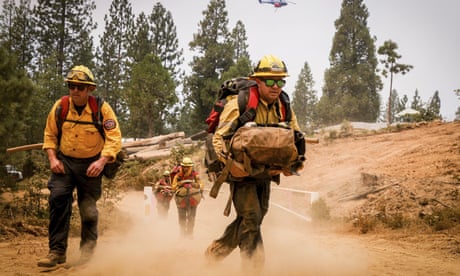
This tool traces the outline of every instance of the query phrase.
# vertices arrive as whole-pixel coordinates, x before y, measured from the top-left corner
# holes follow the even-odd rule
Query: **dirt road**
[[[373,235],[360,236],[350,233],[339,233],[320,226],[316,226],[272,205],[271,209],[263,225],[266,256],[266,265],[263,275],[460,275],[460,259],[435,251],[431,252],[413,243],[392,241]],[[120,207],[131,219],[132,224],[124,232],[117,229],[103,233],[100,238],[97,251],[92,261],[84,266],[67,269],[62,268],[50,274],[69,275],[244,275],[240,269],[240,259],[237,249],[220,264],[211,266],[205,262],[203,253],[209,243],[223,232],[225,225],[231,221],[233,213],[228,218],[222,215],[226,194],[219,195],[218,199],[207,198],[199,205],[195,231],[193,239],[184,239],[179,236],[176,209],[171,208],[168,218],[162,221],[155,215],[148,217],[144,215],[143,192],[133,192],[126,196]],[[36,260],[46,252],[46,238],[35,239],[29,240],[18,240],[8,244],[0,244],[2,275],[35,275],[42,274],[36,266]],[[72,237],[68,258],[70,264],[78,259],[78,240]]]
[[[459,182],[452,179],[452,172],[457,175],[460,170],[460,124],[437,125],[396,133],[342,139],[329,144],[310,146],[307,164],[300,177],[282,178],[282,187],[319,192],[326,200],[334,216],[347,215],[363,206],[371,210],[383,197],[389,207],[409,200],[401,190],[408,190],[420,196],[429,197],[433,194],[441,201],[447,204],[455,203],[455,198],[448,197],[445,192],[459,189]],[[456,245],[459,249],[460,238],[458,231],[423,234],[413,232],[385,230],[368,233],[364,235],[336,225],[320,225],[309,222],[296,215],[276,206],[272,205],[262,227],[266,257],[265,275],[460,275],[460,255],[449,249]],[[225,227],[234,217],[233,209],[229,218],[222,215],[227,196],[225,187],[217,199],[207,197],[198,208],[196,225],[193,240],[180,238],[177,220],[177,213],[173,202],[167,219],[162,221],[155,214],[150,217],[145,216],[143,192],[132,192],[127,194],[119,206],[122,213],[111,218],[116,226],[101,233],[96,253],[91,262],[83,266],[57,270],[51,274],[68,275],[245,275],[240,268],[239,251],[235,251],[221,263],[212,265],[207,263],[203,254],[209,243],[223,233]],[[0,243],[0,275],[42,275],[35,262],[47,252],[47,239],[27,236]],[[381,185],[397,182],[397,189],[392,187],[365,199],[342,200],[363,188],[361,178],[363,172],[377,176]],[[309,196],[293,196],[282,191],[273,191],[272,201],[288,208],[295,201],[295,211],[302,213],[299,209],[308,208]],[[67,259],[71,262],[78,260],[78,240],[72,237]],[[407,213],[420,212],[407,202]],[[395,191],[401,196],[393,196]],[[403,165],[396,166],[396,161]]]

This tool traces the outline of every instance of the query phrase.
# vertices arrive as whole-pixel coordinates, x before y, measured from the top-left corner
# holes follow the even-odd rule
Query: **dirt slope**
[[[300,180],[292,184],[297,187],[320,191],[337,216],[348,215],[357,206],[364,204],[366,209],[373,208],[383,201],[392,208],[397,208],[405,215],[419,216],[419,212],[430,213],[431,209],[442,204],[453,207],[460,199],[459,191],[460,175],[460,123],[456,123],[432,123],[396,132],[367,136],[356,136],[310,146],[308,150],[308,161]],[[381,192],[371,194],[362,201],[348,200],[372,190],[376,190],[385,186],[390,186]]]
[[[366,136],[355,136],[332,140],[322,139],[320,144],[308,146],[308,160],[300,176],[284,177],[279,187],[318,192],[330,208],[333,217],[359,218],[368,214],[378,217],[397,213],[405,217],[419,217],[428,216],[442,206],[458,207],[460,182],[460,123],[432,123],[404,131]],[[345,228],[336,224],[315,224],[302,219],[308,216],[309,196],[274,189],[272,195],[273,204],[263,224],[264,243],[266,255],[266,265],[262,275],[460,275],[460,241],[459,226],[443,231],[430,233],[426,231],[376,229],[363,235],[353,228]],[[181,239],[178,233],[177,213],[172,202],[168,219],[161,222],[155,214],[145,217],[143,192],[129,192],[119,206],[119,212],[109,216],[113,226],[109,230],[101,232],[97,251],[92,261],[84,266],[61,269],[51,274],[66,275],[250,275],[241,271],[239,255],[236,249],[223,263],[211,265],[203,258],[203,253],[209,243],[221,235],[225,227],[234,217],[234,211],[228,218],[221,215],[228,195],[225,187],[217,199],[206,198],[199,206],[194,239]],[[47,237],[22,236],[9,241],[0,242],[0,275],[42,275],[35,265],[38,258],[47,253]],[[68,258],[70,262],[78,260],[78,239],[71,237]]]

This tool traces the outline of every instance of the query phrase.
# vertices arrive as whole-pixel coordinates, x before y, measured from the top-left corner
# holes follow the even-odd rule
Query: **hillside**
[[[293,180],[288,183],[297,188],[319,191],[331,207],[334,216],[345,216],[367,213],[374,215],[381,214],[383,206],[387,214],[401,213],[404,217],[412,218],[431,214],[434,210],[442,206],[459,207],[460,161],[460,123],[435,123],[423,124],[396,132],[368,135],[356,134],[346,138],[324,140],[318,145],[311,145],[307,151],[308,160],[299,180]]]
[[[393,132],[372,133],[355,130],[337,139],[321,137],[319,144],[308,145],[306,165],[299,176],[282,177],[280,188],[317,192],[330,209],[333,221],[324,223],[310,223],[272,204],[263,225],[264,242],[266,253],[266,275],[460,275],[460,221],[446,227],[442,218],[446,210],[456,211],[458,220],[460,179],[460,122],[423,124]],[[221,235],[226,225],[234,218],[234,212],[227,218],[222,213],[227,197],[227,190],[225,186],[217,199],[207,197],[199,205],[194,240],[183,240],[178,236],[177,214],[173,201],[167,221],[159,221],[157,217],[145,217],[143,193],[138,191],[127,193],[115,212],[109,215],[102,210],[101,214],[111,225],[101,231],[97,250],[93,260],[86,266],[60,270],[51,273],[61,275],[152,275],[152,270],[158,275],[183,275],[185,265],[188,275],[244,275],[239,269],[239,254],[237,249],[220,265],[210,266],[202,256],[209,242]],[[35,266],[37,259],[47,252],[47,238],[24,235],[0,242],[1,275],[36,275],[41,271]],[[272,193],[272,202],[292,209],[298,213],[309,215],[309,200],[303,196],[294,196],[274,189]],[[78,238],[72,236],[67,258],[72,262],[78,258]],[[440,228],[429,227],[424,221]],[[181,259],[180,265],[173,260]]]

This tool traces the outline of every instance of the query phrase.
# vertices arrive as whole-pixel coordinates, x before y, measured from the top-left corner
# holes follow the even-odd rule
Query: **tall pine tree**
[[[149,18],[150,22],[150,39],[152,46],[152,53],[160,58],[163,67],[167,69],[177,85],[180,83],[184,75],[184,71],[180,68],[184,61],[183,54],[183,49],[179,48],[179,45],[176,28],[170,11],[167,11],[158,1],[155,5]]]
[[[377,92],[381,89],[382,85],[380,78],[376,73],[377,67],[377,60],[375,56],[375,52],[374,39],[371,38],[367,25],[368,11],[362,0],[343,0],[340,17],[335,22],[336,32],[334,36],[333,43],[329,58],[330,66],[325,73],[325,82],[322,96],[318,105],[319,114],[324,123],[329,124],[339,123],[344,120],[355,121],[375,122],[379,115],[380,110],[380,99]]]
[[[174,82],[169,73],[163,66],[159,57],[153,54],[147,54],[142,61],[133,65],[131,77],[129,84],[128,95],[128,102],[130,109],[130,124],[131,136],[138,137],[151,137],[155,135],[163,134],[165,130],[170,108],[177,100],[174,90],[175,87]]]
[[[74,65],[83,64],[91,67],[93,58],[92,51],[92,37],[90,35],[97,25],[93,20],[92,14],[96,7],[94,0],[68,0],[64,1],[50,0],[38,0],[37,4],[34,8],[37,44],[36,50],[39,55],[38,64],[40,69],[45,69],[44,67],[48,65],[54,66],[57,77],[62,80],[65,73]],[[54,64],[48,63],[52,59]]]
[[[378,54],[385,56],[380,62],[384,65],[384,69],[382,71],[383,77],[388,77],[388,73],[390,76],[390,87],[389,100],[387,112],[387,121],[390,125],[392,123],[394,116],[391,109],[394,105],[392,101],[393,101],[392,93],[393,89],[393,75],[400,73],[404,75],[414,67],[411,65],[402,64],[397,62],[401,57],[396,51],[398,47],[396,43],[388,39],[378,50]]]
[[[295,87],[292,103],[292,107],[297,117],[297,120],[301,129],[307,132],[312,132],[313,128],[316,126],[315,122],[317,118],[316,113],[316,106],[318,102],[317,93],[314,89],[314,82],[313,78],[308,62],[305,62],[303,67],[300,73],[297,81]]]
[[[34,28],[33,21],[29,19],[32,18],[32,10],[30,0],[19,0],[19,6],[16,5],[14,0],[4,0],[2,7],[2,14],[0,14],[0,41],[10,55],[17,57],[17,63],[18,69],[25,69],[29,74],[33,72],[32,61],[34,54],[33,48],[34,36]]]
[[[185,101],[188,103],[187,108],[192,109],[188,112],[183,113],[188,115],[190,130],[187,131],[198,131],[205,128],[204,122],[212,107],[215,100],[216,94],[221,84],[220,73],[228,70],[234,63],[234,50],[232,46],[228,29],[228,14],[226,9],[225,0],[211,0],[207,8],[203,13],[204,18],[199,23],[200,29],[194,35],[194,40],[189,43],[191,50],[199,53],[193,59],[190,65],[192,68],[192,74],[186,78],[184,86]]]
[[[424,120],[430,121],[438,119],[442,119],[440,112],[441,105],[441,101],[439,95],[439,91],[435,91],[435,92],[432,98],[430,98],[427,104],[426,112],[425,112],[424,116]]]
[[[0,100],[2,104],[0,106],[0,116],[2,119],[0,126],[0,155],[0,165],[9,158],[5,156],[6,148],[26,144],[27,138],[27,130],[24,118],[26,117],[32,94],[35,92],[33,84],[22,69],[18,69],[16,62],[16,58],[8,53],[4,47],[0,47],[0,92]]]
[[[113,0],[109,9],[109,14],[104,16],[105,28],[102,36],[100,39],[100,45],[97,50],[97,69],[96,73],[98,80],[98,88],[97,90],[112,107],[117,116],[123,128],[127,119],[127,106],[124,90],[128,81],[130,60],[129,60],[128,51],[130,44],[134,36],[134,16],[132,10],[131,3],[127,0]]]

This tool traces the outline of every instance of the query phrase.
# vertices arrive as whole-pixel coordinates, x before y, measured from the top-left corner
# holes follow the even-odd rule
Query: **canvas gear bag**
[[[192,207],[196,207],[201,201],[202,196],[201,191],[199,188],[195,187],[193,180],[184,180],[180,181],[180,187],[176,189],[175,196],[175,201],[178,208],[184,209]]]
[[[70,108],[69,95],[64,95],[61,99],[60,105],[57,107],[55,112],[56,122],[58,129],[58,142],[59,144],[62,134],[62,126],[65,121],[74,123],[79,124],[93,124],[96,128],[102,137],[105,139],[105,135],[104,130],[102,125],[103,117],[101,112],[101,108],[104,101],[101,97],[97,96],[89,95],[88,99],[88,103],[91,109],[92,113],[92,122],[82,121],[68,120],[67,117]],[[106,178],[113,179],[116,175],[116,174],[122,165],[124,161],[125,156],[122,150],[116,156],[115,161],[111,163],[107,163],[104,167],[103,174]]]
[[[295,144],[294,131],[289,128],[274,126],[268,126],[258,127],[255,123],[248,126],[242,126],[234,134],[230,143],[230,154],[231,158],[243,165],[246,176],[254,176],[266,169],[284,169],[290,166],[293,161],[297,158],[298,154]],[[232,175],[234,174],[232,170]]]
[[[255,86],[256,82],[245,77],[240,77],[227,80],[222,84],[218,94],[217,100],[214,105],[209,115],[205,121],[208,125],[207,133],[214,133],[219,123],[219,119],[220,115],[224,108],[224,107],[228,100],[227,97],[239,95],[239,91],[248,91],[249,87]],[[257,102],[249,104],[254,108],[257,106]],[[243,108],[242,110],[246,107],[246,103]]]

